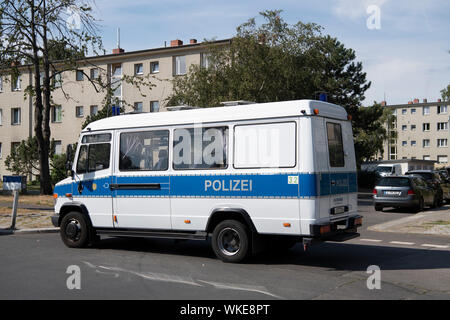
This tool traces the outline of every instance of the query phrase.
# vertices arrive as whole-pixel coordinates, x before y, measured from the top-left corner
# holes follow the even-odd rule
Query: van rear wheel
[[[234,220],[225,220],[217,225],[214,230],[212,236],[212,247],[214,252],[218,258],[225,262],[233,262],[235,263],[240,262],[247,257],[250,251],[249,231],[247,227],[241,222]]]
[[[64,216],[61,222],[60,228],[60,232],[61,238],[65,245],[71,248],[79,248],[86,247],[89,243],[89,226],[84,215],[79,212],[73,211],[75,212],[70,212]]]

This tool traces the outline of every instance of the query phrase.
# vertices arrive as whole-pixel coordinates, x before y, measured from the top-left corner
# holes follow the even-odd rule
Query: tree
[[[375,102],[373,106],[369,107],[360,107],[356,115],[352,120],[356,158],[358,169],[364,161],[376,160],[375,157],[378,154],[383,154],[385,142],[389,139],[395,139],[396,135],[395,130],[391,130],[388,128],[393,128],[392,123],[395,119],[391,110],[383,107],[379,104]]]
[[[443,101],[450,101],[450,85],[447,86],[447,87],[440,91],[441,92],[441,96]]]
[[[52,54],[56,54],[60,51],[55,49],[54,45],[68,46],[75,52],[86,53],[89,45],[93,51],[101,44],[100,38],[96,35],[97,28],[95,19],[91,14],[91,7],[84,2],[76,0],[3,0],[0,4],[0,67],[9,68],[14,61],[13,73],[18,73],[17,62],[28,62],[32,65],[34,77],[32,86],[27,88],[26,92],[34,98],[34,128],[39,156],[39,167],[41,187],[41,194],[52,194],[49,160],[51,135],[50,128],[51,93],[54,88],[52,81],[57,75],[66,70],[72,70],[75,62],[79,55],[71,56],[71,59],[64,61],[64,65],[54,63]],[[68,22],[74,16],[79,24],[76,28]]]
[[[207,68],[197,65],[192,66],[186,76],[176,77],[173,81],[173,93],[169,100],[169,105],[185,104],[202,107],[218,106],[221,101],[240,100],[247,100],[259,103],[300,99],[317,99],[319,92],[327,92],[330,101],[344,106],[350,114],[355,115],[364,98],[364,93],[370,86],[360,62],[355,62],[355,51],[347,48],[335,38],[322,34],[322,28],[316,24],[299,22],[291,27],[280,16],[281,11],[266,11],[259,13],[266,23],[257,26],[255,19],[251,19],[237,28],[237,34],[233,37],[229,46],[225,48],[212,45],[208,53],[209,67]]]

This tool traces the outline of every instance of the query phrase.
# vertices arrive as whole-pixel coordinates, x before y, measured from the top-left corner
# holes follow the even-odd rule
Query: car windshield
[[[376,168],[376,172],[381,173],[391,172],[392,171],[392,167],[386,166],[379,166]]]
[[[434,177],[432,173],[422,172],[409,172],[411,173],[406,173],[409,174],[419,175],[421,176],[426,180],[428,181],[433,180]]]
[[[383,178],[378,181],[377,186],[381,186],[400,187],[409,187],[410,185],[410,179],[406,178],[390,177],[386,178]]]

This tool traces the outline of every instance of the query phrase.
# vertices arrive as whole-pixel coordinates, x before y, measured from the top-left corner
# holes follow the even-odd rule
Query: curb
[[[30,229],[18,229],[14,230],[8,229],[4,229],[0,230],[0,235],[3,234],[26,234],[45,233],[55,233],[59,232],[59,228],[32,228]]]

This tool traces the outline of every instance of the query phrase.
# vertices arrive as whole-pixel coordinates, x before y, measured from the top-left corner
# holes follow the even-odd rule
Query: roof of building
[[[156,126],[160,126],[207,123],[230,121],[236,121],[262,119],[297,116],[308,115],[314,115],[314,109],[319,109],[319,115],[336,119],[347,120],[347,113],[345,109],[337,105],[325,102],[312,100],[296,100],[292,101],[278,102],[243,105],[224,107],[205,108],[190,110],[165,112],[151,113],[128,114],[102,119],[89,124],[82,132],[117,129]]]

